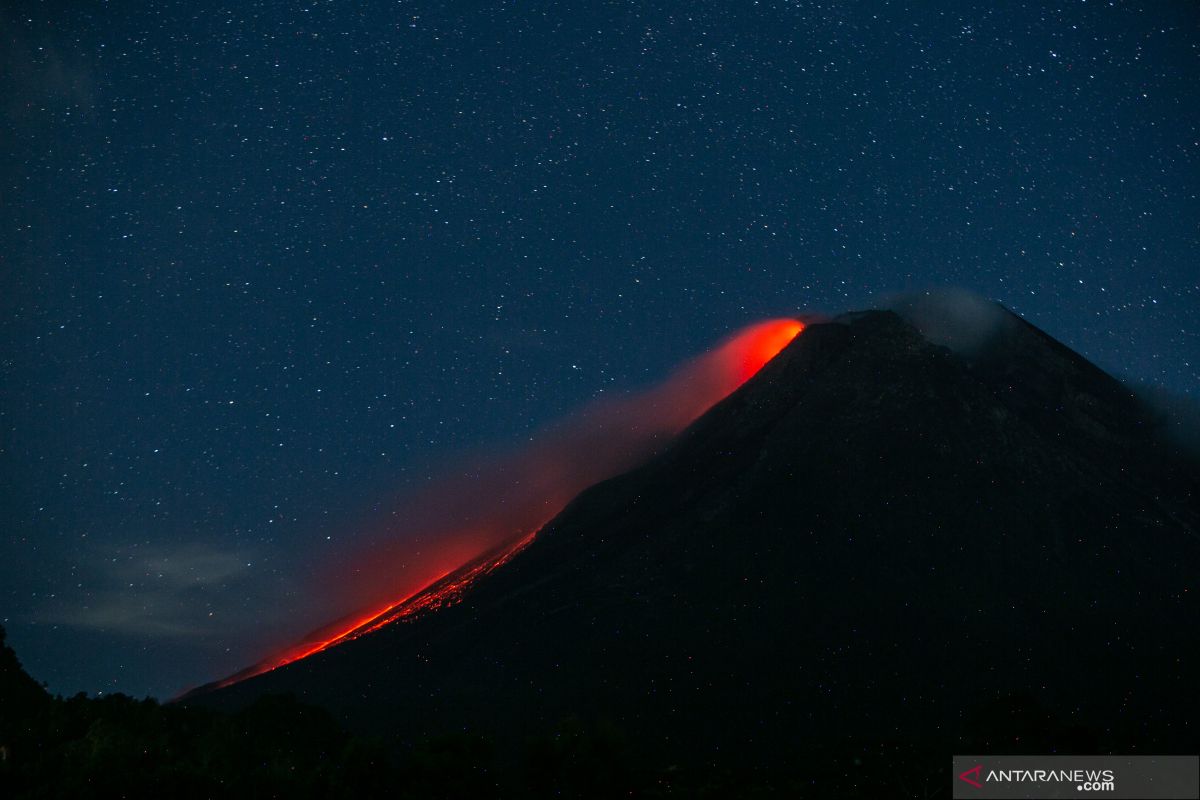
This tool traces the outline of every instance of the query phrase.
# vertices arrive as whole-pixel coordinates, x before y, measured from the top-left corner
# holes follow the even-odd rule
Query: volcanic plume
[[[503,457],[472,463],[469,470],[443,479],[414,499],[345,563],[334,567],[321,584],[340,588],[346,606],[356,610],[218,684],[225,685],[265,672],[367,633],[395,620],[456,602],[470,582],[502,565],[531,542],[537,531],[583,489],[639,464],[717,402],[747,381],[804,329],[804,323],[795,319],[775,319],[747,326],[712,350],[685,363],[663,382],[640,393],[595,404],[541,431],[527,447]]]

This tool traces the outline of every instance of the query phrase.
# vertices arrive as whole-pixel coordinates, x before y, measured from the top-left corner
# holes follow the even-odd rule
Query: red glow
[[[711,351],[684,364],[662,383],[639,394],[598,403],[540,432],[529,446],[509,456],[473,459],[463,474],[449,476],[389,514],[368,546],[335,569],[323,585],[341,587],[345,605],[360,609],[316,631],[299,642],[218,683],[220,687],[260,674],[361,636],[393,622],[412,618],[459,601],[470,583],[504,565],[532,542],[538,530],[584,488],[638,465],[708,409],[747,381],[801,332],[805,325],[795,319],[777,319],[746,327]]]
[[[335,622],[316,631],[297,644],[217,683],[216,687],[223,687],[304,658],[326,649],[360,637],[398,620],[411,619],[421,614],[458,603],[471,583],[505,564],[533,541],[535,534],[531,533],[480,555],[456,569],[439,577],[423,589],[396,601]]]
[[[780,320],[762,324],[750,329],[733,343],[744,343],[744,349],[741,355],[741,369],[739,375],[739,385],[748,380],[772,359],[803,330],[803,324],[795,320]]]

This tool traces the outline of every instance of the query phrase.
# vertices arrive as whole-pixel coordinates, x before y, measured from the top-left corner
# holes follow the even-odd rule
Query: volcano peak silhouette
[[[838,745],[837,756],[923,748],[946,761],[952,752],[1078,748],[1132,752],[1196,752],[1196,575],[1200,573],[1200,468],[1156,434],[1153,420],[1123,385],[1041,331],[998,306],[998,321],[986,339],[961,352],[935,343],[901,313],[868,310],[812,325],[738,390],[708,411],[651,462],[582,492],[520,553],[469,588],[458,604],[389,625],[339,647],[222,689],[195,693],[187,702],[236,708],[267,692],[291,692],[330,709],[354,728],[410,741],[451,731],[473,730],[506,742],[540,734],[567,719],[605,720],[652,764],[708,767],[731,763],[793,768]]]

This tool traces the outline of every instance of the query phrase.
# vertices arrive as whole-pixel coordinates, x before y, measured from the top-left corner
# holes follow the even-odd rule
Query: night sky
[[[643,387],[737,328],[764,317],[869,307],[886,294],[950,285],[1001,301],[1115,374],[1177,393],[1200,394],[1200,15],[1195,4],[1021,3],[428,3],[11,3],[0,4],[0,485],[0,617],[28,671],[59,693],[121,691],[165,697],[253,662],[264,649],[321,624],[330,610],[319,567],[354,545],[365,520],[440,473],[468,468],[473,453],[514,446],[543,425],[590,401]]]

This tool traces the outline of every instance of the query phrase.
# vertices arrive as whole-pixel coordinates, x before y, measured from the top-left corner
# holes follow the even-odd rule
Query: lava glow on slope
[[[392,622],[403,619],[410,620],[421,614],[457,603],[471,583],[504,565],[532,542],[534,537],[533,532],[485,553],[442,576],[423,589],[388,605],[339,620],[315,631],[299,643],[277,654],[214,684],[212,688],[220,688],[277,668],[372,632]]]
[[[739,386],[752,377],[800,333],[805,325],[797,320],[777,320],[747,329],[744,334],[731,341],[735,353],[741,348],[741,370],[739,374]]]
[[[261,674],[366,634],[398,620],[409,620],[459,601],[472,583],[504,565],[532,543],[539,529],[586,487],[632,468],[650,456],[704,412],[746,382],[803,330],[805,324],[795,319],[776,319],[748,326],[711,351],[685,363],[659,385],[632,396],[600,402],[538,433],[529,446],[503,457],[472,461],[466,473],[450,476],[405,504],[407,511],[394,526],[384,525],[369,545],[336,568],[323,585],[345,587],[347,605],[360,609],[310,634],[301,641],[207,688],[221,687]]]

